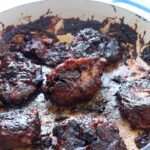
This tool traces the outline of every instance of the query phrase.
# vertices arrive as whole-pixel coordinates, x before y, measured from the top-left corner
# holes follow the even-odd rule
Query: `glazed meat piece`
[[[117,94],[117,98],[119,105],[120,110],[123,117],[127,119],[131,124],[133,127],[137,128],[141,128],[145,129],[150,128],[150,89],[150,80],[147,78],[140,78],[142,79],[137,79],[132,81],[128,81],[128,82],[122,84],[118,93]]]
[[[144,48],[141,54],[141,58],[149,65],[150,65],[150,46],[146,46],[148,47]]]
[[[21,147],[32,146],[38,139],[39,141],[40,127],[40,122],[38,117],[38,113],[34,110],[26,109],[22,110],[17,110],[8,112],[0,113],[0,150],[17,148]]]
[[[119,23],[113,23],[115,24],[111,24],[109,30],[109,34],[114,37],[118,39],[117,40],[120,42],[118,43],[126,43],[124,44],[129,43],[135,45],[136,45],[137,37],[137,32],[132,28],[128,25],[127,24]]]
[[[80,31],[74,39],[71,45],[71,49],[76,58],[86,57],[99,56],[103,57],[107,59],[107,64],[109,64],[118,61],[120,58],[121,60],[122,53],[118,43],[116,39],[115,38],[111,38],[109,35],[105,34],[101,34],[97,31],[91,28],[87,28],[85,29]]]
[[[54,147],[54,149],[61,150],[63,149],[72,150],[78,149],[87,150],[126,150],[126,145],[125,147],[124,143],[119,135],[119,131],[117,127],[111,123],[104,121],[99,117],[95,118],[91,118],[87,115],[86,117],[81,116],[73,117],[72,118],[57,124],[53,129],[53,136],[57,138],[57,143]]]
[[[3,66],[2,66],[0,74],[0,100],[1,100],[3,104],[9,105],[14,104],[20,104],[24,101],[23,100],[31,99],[32,96],[37,93],[40,88],[41,83],[42,85],[43,78],[42,80],[41,68],[34,65],[29,61],[25,61],[27,60],[20,55],[22,54],[17,53],[16,56],[17,54],[16,58],[19,60],[14,59],[14,56],[11,55],[11,58],[8,54],[2,61]]]
[[[86,101],[91,100],[97,91],[99,88],[100,90],[101,80],[100,82],[101,71],[102,67],[105,62],[105,59],[101,58],[81,58],[79,59],[71,59],[67,60],[62,64],[58,66],[51,72],[47,74],[47,80],[46,82],[47,88],[46,88],[50,96],[52,101],[57,103],[59,104],[66,105],[73,104],[77,103],[81,101]]]
[[[26,56],[33,59],[36,63],[38,63],[46,65],[53,67],[63,62],[65,62],[63,61],[72,57],[71,53],[67,50],[66,45],[65,43],[61,43],[58,45],[56,45],[52,44],[53,40],[51,39],[39,39],[35,37],[31,37],[27,39],[26,40],[25,46],[22,50],[22,53]]]

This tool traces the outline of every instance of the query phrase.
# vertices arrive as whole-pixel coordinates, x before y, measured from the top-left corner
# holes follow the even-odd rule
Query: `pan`
[[[150,22],[138,15],[128,10],[109,4],[97,1],[87,0],[43,0],[45,1],[40,1],[28,4],[24,4],[24,5],[9,9],[0,13],[0,33],[2,33],[5,28],[10,25],[26,24],[35,20],[39,19],[39,17],[43,15],[48,16],[58,16],[62,18],[79,18],[82,20],[93,19],[102,22],[107,19],[113,20],[117,23],[121,23],[122,18],[124,23],[130,26],[135,29],[138,34],[138,39],[136,44],[137,58],[130,62],[131,67],[130,68],[134,70],[137,66],[142,67],[147,70],[149,70],[150,66],[141,59],[139,55],[143,48],[149,44],[150,40]],[[123,139],[128,150],[138,150],[137,146],[136,146],[134,141],[138,134],[144,130],[132,129],[129,123],[120,116],[119,111],[115,111],[113,107],[110,106],[114,104],[110,104],[104,113],[108,113],[108,117],[107,119],[111,122],[115,123],[119,129],[119,134]],[[52,121],[55,115],[55,111],[51,111],[49,117],[45,117],[46,120]],[[128,70],[119,70],[117,67],[117,70],[113,70],[116,74],[123,71],[128,72]],[[109,71],[103,76],[103,82],[107,82],[105,79],[105,75],[109,77],[110,73]],[[62,114],[68,112],[67,108],[62,108]],[[141,38],[144,44],[141,45],[140,38]],[[74,116],[74,114],[69,114],[69,116]],[[148,146],[144,149],[149,149]],[[52,110],[56,108],[50,109]],[[27,148],[22,148],[25,149]],[[33,148],[28,148],[31,149]]]

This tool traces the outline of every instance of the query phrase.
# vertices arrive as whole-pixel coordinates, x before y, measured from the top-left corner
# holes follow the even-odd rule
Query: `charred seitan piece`
[[[0,150],[17,148],[22,147],[32,146],[38,139],[39,141],[40,127],[40,122],[38,117],[38,113],[34,110],[26,109],[19,109],[21,110],[17,110],[6,112],[4,112],[0,113]]]
[[[62,64],[58,66],[51,72],[47,74],[47,79],[46,83],[47,87],[46,88],[50,96],[52,101],[57,103],[59,104],[66,105],[75,104],[81,101],[88,101],[92,99],[97,91],[100,87],[101,83],[100,78],[102,71],[102,67],[105,62],[105,58],[82,58],[78,59],[71,59],[67,60]]]
[[[72,52],[76,58],[92,57],[97,56],[106,58],[107,62],[107,64],[110,64],[116,62],[120,59],[121,59],[122,53],[121,49],[120,48],[117,40],[113,37],[113,38],[106,34],[99,33],[99,31],[97,31],[91,28],[86,28],[82,30],[80,30],[77,34],[71,44],[71,48]]]
[[[17,52],[16,56],[14,52],[13,55],[10,53],[6,53],[2,60],[1,58],[0,71],[0,100],[2,100],[2,103],[7,105],[14,104],[21,104],[23,101],[28,99],[32,97],[31,96],[35,95],[43,81],[40,67],[37,67],[29,61],[26,60],[22,55],[18,53]]]
[[[150,128],[150,89],[150,82],[149,78],[140,78],[142,79],[138,79],[131,81],[126,82],[122,84],[118,93],[117,94],[117,98],[119,105],[120,110],[123,117],[127,119],[131,124],[133,127],[137,128],[141,128],[145,129]]]
[[[55,45],[51,42],[53,42],[53,39],[47,39],[49,38],[42,39],[35,37],[29,37],[27,38],[26,39],[26,43],[23,49],[22,48],[22,53],[29,58],[33,59],[36,63],[46,65],[53,67],[57,66],[58,64],[62,63],[67,59],[72,58],[72,56],[71,52],[67,50],[66,45],[65,43],[61,43],[57,45]]]
[[[59,150],[64,149],[72,150],[79,149],[88,150],[86,149],[95,150],[126,150],[126,145],[125,147],[124,143],[119,135],[119,131],[117,127],[113,124],[103,120],[103,119],[99,117],[91,118],[91,117],[87,115],[86,117],[80,116],[75,116],[67,120],[57,124],[53,129],[53,136],[57,138],[57,143],[54,147],[54,148]]]

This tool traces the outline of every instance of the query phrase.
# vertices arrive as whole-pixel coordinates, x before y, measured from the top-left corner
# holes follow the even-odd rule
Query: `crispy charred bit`
[[[150,46],[146,46],[148,47],[144,48],[141,54],[141,58],[149,65],[150,65]]]
[[[6,58],[5,56],[1,63],[2,65],[0,71],[0,99],[1,99],[3,104],[7,105],[16,104],[20,104],[25,100],[27,100],[37,93],[42,83],[43,79],[42,80],[41,68],[34,65],[29,61],[26,60],[21,54],[17,53],[12,55],[12,54],[7,53]]]
[[[81,20],[78,18],[74,19],[76,18],[71,18],[67,19],[64,19],[64,27],[62,32],[64,33],[62,34],[70,33],[75,34],[81,30],[85,28],[92,28],[96,30],[99,30],[101,26],[101,23],[95,20],[87,20],[85,21]]]
[[[53,67],[63,62],[65,62],[63,61],[72,57],[72,54],[67,50],[66,45],[65,43],[61,43],[58,45],[51,44],[53,43],[53,39],[40,39],[36,37],[29,37],[31,38],[27,38],[26,41],[25,47],[21,50],[23,54],[29,58],[31,58],[37,63],[47,65]]]
[[[57,103],[59,104],[66,105],[75,104],[81,101],[86,101],[91,100],[94,96],[98,89],[100,89],[101,81],[100,82],[101,71],[102,67],[105,62],[105,58],[81,58],[79,59],[71,59],[67,60],[62,64],[58,66],[51,72],[47,74],[47,82],[46,80],[47,89],[52,101]]]
[[[128,82],[122,84],[118,93],[117,94],[117,98],[122,116],[128,120],[134,128],[141,128],[145,129],[150,128],[150,115],[149,117],[150,109],[150,82],[149,78],[140,78],[142,79],[137,79],[132,81],[128,81]]]
[[[64,149],[73,150],[77,149],[88,150],[86,149],[95,150],[126,150],[126,145],[125,147],[124,143],[119,135],[119,131],[117,127],[116,126],[103,120],[99,118],[101,117],[94,118],[79,116],[74,116],[72,118],[57,124],[53,129],[53,136],[57,138],[57,144],[53,147],[58,150]]]
[[[114,37],[117,38],[118,41],[122,43],[126,43],[124,44],[128,43],[133,44],[135,46],[137,39],[137,33],[133,28],[126,24],[120,23],[113,23],[115,24],[111,24],[109,30],[109,34]]]
[[[39,141],[40,127],[40,122],[38,117],[38,113],[34,110],[26,109],[22,110],[22,109],[20,110],[16,110],[8,112],[0,113],[0,150],[17,148],[21,147],[32,146],[38,139]]]
[[[114,38],[113,38],[106,34],[101,34],[97,31],[91,28],[87,28],[79,31],[77,35],[74,39],[71,45],[71,49],[76,58],[87,57],[99,56],[106,58],[107,62],[107,64],[110,64],[115,62],[121,59],[122,53],[121,49],[120,49],[118,41]]]
[[[146,131],[142,133],[143,134],[137,135],[139,136],[135,138],[135,142],[136,146],[140,149],[147,145],[149,142],[150,144],[150,135],[149,131]]]

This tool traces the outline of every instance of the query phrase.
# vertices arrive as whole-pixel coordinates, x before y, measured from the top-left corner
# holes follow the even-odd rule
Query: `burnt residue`
[[[115,36],[121,43],[125,43],[125,44],[129,43],[135,45],[136,45],[137,37],[137,32],[132,28],[128,25],[127,24],[119,23],[113,23],[115,24],[111,24],[109,29],[109,33],[113,36]]]
[[[129,50],[132,49],[132,53],[134,58],[136,58],[138,54],[137,55],[136,46],[136,42],[138,38],[138,35],[136,31],[136,26],[135,24],[135,29],[134,29],[127,24],[124,23],[124,21],[125,17],[119,18],[120,22],[120,23],[115,22],[115,18],[108,18],[110,17],[106,18],[103,22],[103,26],[104,28],[102,28],[102,33],[104,29],[105,34],[106,33],[112,37],[113,37],[118,41],[119,45],[121,48],[123,57],[125,60],[128,59]],[[105,27],[106,25],[110,27],[108,28],[105,32]]]
[[[43,16],[43,17],[47,15],[52,14],[52,12],[50,8],[49,8],[45,14],[41,16]]]
[[[132,58],[136,59],[138,55],[137,50],[136,52],[136,48],[135,47],[132,53]]]
[[[135,25],[135,31],[137,31],[138,26],[136,22]]]
[[[149,66],[150,64],[150,45],[148,46],[142,50],[141,57]]]
[[[119,42],[121,49],[124,50],[124,55],[125,57],[123,58],[127,59],[129,53],[129,49],[133,48],[132,49],[132,56],[135,60],[137,58],[138,54],[136,50],[136,43],[138,36],[138,35],[135,29],[134,29],[128,25],[123,23],[124,21],[124,17],[121,22],[122,23],[115,23],[111,24],[108,33],[109,31],[110,36],[112,36],[116,38]],[[128,44],[132,45],[133,46],[129,46]],[[125,46],[126,45],[128,45],[128,48]]]
[[[144,31],[143,34],[143,39],[145,37],[146,33],[146,31]]]
[[[138,135],[139,136],[135,138],[135,142],[136,146],[140,149],[144,147],[149,143],[150,143],[150,132],[148,131],[146,131],[142,133]]]
[[[148,22],[146,21],[149,21],[144,18],[136,14],[135,16],[139,18],[139,19],[143,19],[141,20]]]
[[[140,48],[141,48],[146,45],[149,45],[149,43],[145,43],[144,38],[146,34],[146,30],[145,32],[144,30],[143,35],[139,34],[139,40]]]
[[[43,17],[39,17],[41,18],[32,22],[30,22],[27,24],[18,25],[17,27],[16,27],[12,25],[7,27],[4,31],[2,35],[3,38],[6,43],[10,43],[8,42],[12,41],[12,37],[18,34],[30,34],[31,31],[36,31],[42,34],[46,34],[49,37],[54,39],[55,38],[56,40],[56,36],[52,33],[47,31],[47,28],[51,26],[49,25],[51,25],[53,16],[49,17],[50,16],[45,17],[41,16]]]
[[[121,24],[124,24],[124,21],[125,17],[124,16],[120,18],[119,19]]]
[[[113,5],[111,5],[115,13],[116,11],[117,13],[116,7]]]
[[[63,34],[68,33],[69,33],[75,34],[82,29],[87,28],[92,28],[96,30],[99,30],[102,24],[98,21],[94,20],[89,20],[89,19],[85,21],[83,20],[78,19],[80,18],[71,18],[67,19],[64,19],[64,28],[62,32]]]

